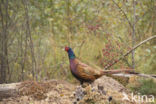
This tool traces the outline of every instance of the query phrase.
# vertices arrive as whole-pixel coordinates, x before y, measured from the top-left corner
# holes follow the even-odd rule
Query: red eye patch
[[[67,51],[68,53],[69,47],[65,47],[65,51]]]

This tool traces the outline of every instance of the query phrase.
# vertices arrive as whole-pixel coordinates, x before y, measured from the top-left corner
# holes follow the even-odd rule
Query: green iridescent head
[[[67,51],[69,59],[73,59],[76,58],[76,57],[73,51],[70,47],[65,47],[65,51]]]

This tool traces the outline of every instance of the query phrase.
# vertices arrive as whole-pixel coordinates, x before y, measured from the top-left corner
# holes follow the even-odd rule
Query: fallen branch
[[[140,74],[127,74],[123,73],[119,73],[117,74],[113,74],[111,75],[115,76],[128,77],[129,78],[133,76],[134,75],[146,78],[156,79],[156,75],[152,75],[144,74],[138,73]]]
[[[22,83],[12,83],[10,84],[0,84],[0,100],[2,100],[2,98],[6,98],[16,96],[18,95],[17,88],[18,85]]]

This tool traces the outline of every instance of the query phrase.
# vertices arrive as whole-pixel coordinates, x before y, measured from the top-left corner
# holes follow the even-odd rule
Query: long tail
[[[120,72],[125,72],[131,74],[139,74],[133,71],[135,70],[131,69],[116,69],[114,70],[104,70],[102,71],[102,75],[113,74],[122,73]]]

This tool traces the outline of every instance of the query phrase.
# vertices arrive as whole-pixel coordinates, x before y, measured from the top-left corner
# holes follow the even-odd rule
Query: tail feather
[[[133,69],[117,69],[115,70],[106,70],[102,71],[102,75],[112,74],[116,74],[119,73],[124,72],[132,74],[137,74],[136,71],[135,73]]]

